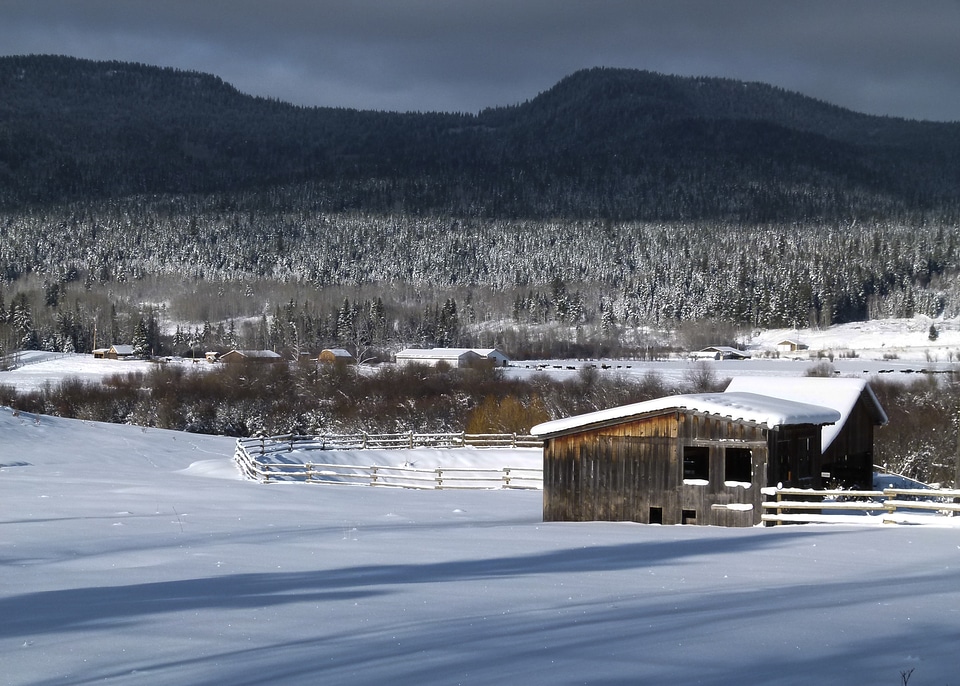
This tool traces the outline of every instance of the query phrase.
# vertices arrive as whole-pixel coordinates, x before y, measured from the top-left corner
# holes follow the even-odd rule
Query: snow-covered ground
[[[35,351],[20,352],[16,368],[0,372],[0,384],[11,386],[22,392],[28,392],[41,389],[46,384],[53,386],[66,379],[71,378],[89,382],[99,382],[113,375],[148,371],[158,364],[179,365],[199,369],[209,369],[214,366],[203,359],[194,360],[181,358],[175,358],[161,363],[141,360],[123,360],[97,359],[91,354],[76,353],[70,354]]]
[[[960,320],[934,320],[919,316],[911,319],[878,320],[833,326],[826,329],[780,329],[755,331],[743,336],[739,345],[753,356],[748,360],[696,361],[681,355],[669,359],[650,361],[626,360],[528,360],[515,362],[508,372],[523,379],[542,372],[558,378],[572,378],[585,366],[593,366],[602,374],[634,378],[654,373],[669,384],[679,385],[702,373],[702,367],[712,370],[718,380],[735,376],[803,376],[818,363],[830,363],[840,375],[906,380],[919,372],[940,372],[953,369],[960,365]],[[777,352],[778,343],[789,339],[802,343],[806,349],[791,353]],[[938,335],[935,341],[929,341],[930,324],[936,327]]]
[[[24,415],[0,407],[0,684],[112,684],[574,684],[900,684],[902,672],[913,669],[911,686],[957,683],[960,666],[960,532],[953,527],[825,525],[736,529],[614,523],[546,524],[541,521],[541,493],[532,491],[420,491],[298,484],[264,485],[241,480],[231,461],[231,439]],[[475,451],[473,459],[513,462],[510,451]],[[413,450],[395,461],[420,459]]]
[[[791,329],[765,330],[746,338],[744,342],[749,349],[757,351],[775,350],[778,343],[788,339],[796,340],[808,346],[811,354],[833,351],[839,357],[846,351],[854,351],[863,359],[877,360],[892,359],[914,363],[939,363],[960,362],[960,319],[932,319],[921,315],[910,319],[888,319],[849,323],[821,329]],[[935,327],[938,336],[932,342],[929,338],[931,324]]]

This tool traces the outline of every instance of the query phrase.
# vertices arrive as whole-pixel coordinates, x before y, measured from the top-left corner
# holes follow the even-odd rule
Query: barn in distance
[[[544,521],[632,521],[644,523],[752,526],[760,523],[763,488],[777,485],[814,488],[863,479],[867,462],[872,475],[872,428],[887,419],[866,383],[849,379],[779,379],[767,379],[767,394],[738,389],[732,381],[725,393],[677,395],[545,423],[531,429],[544,440]],[[803,402],[812,393],[819,402]]]

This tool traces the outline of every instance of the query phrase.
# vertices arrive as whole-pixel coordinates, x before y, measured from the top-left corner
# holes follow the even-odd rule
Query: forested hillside
[[[58,57],[0,57],[0,198],[7,207],[66,200],[120,197],[132,194],[233,192],[308,181],[323,209],[393,210],[507,218],[716,219],[759,221],[868,217],[901,218],[918,211],[955,216],[960,196],[960,124],[923,123],[860,115],[769,86],[718,79],[681,78],[631,70],[593,69],[576,73],[527,103],[470,114],[406,114],[298,107],[243,95],[214,76],[122,63],[101,63]]]
[[[0,348],[41,347],[81,350],[137,337],[153,351],[244,342],[258,347],[383,346],[485,342],[503,344],[504,328],[484,323],[512,321],[516,327],[558,324],[579,338],[638,343],[637,328],[706,319],[752,326],[820,324],[888,316],[959,314],[957,228],[960,206],[960,125],[865,116],[762,84],[603,68],[578,72],[525,103],[468,114],[371,112],[301,107],[244,95],[214,76],[134,64],[35,56],[0,58]],[[220,338],[198,327],[173,339],[162,339],[160,321],[220,324]]]

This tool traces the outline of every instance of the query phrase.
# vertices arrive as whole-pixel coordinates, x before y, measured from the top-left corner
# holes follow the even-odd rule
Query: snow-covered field
[[[76,353],[70,354],[35,351],[20,352],[17,368],[0,372],[0,384],[11,386],[22,392],[28,392],[41,389],[46,384],[53,386],[68,378],[77,379],[88,382],[99,382],[113,375],[148,371],[159,363],[141,360],[125,360],[95,359],[92,354]],[[176,364],[199,369],[208,369],[213,366],[204,360],[178,359],[162,364]]]
[[[919,316],[912,319],[880,320],[834,326],[824,330],[788,329],[761,331],[744,339],[741,345],[753,355],[753,359],[698,362],[684,358],[653,361],[621,360],[534,360],[516,361],[506,372],[521,379],[545,373],[558,378],[573,377],[587,364],[596,366],[600,373],[629,378],[655,373],[667,383],[677,385],[684,383],[703,364],[709,365],[719,379],[737,376],[803,376],[814,364],[828,361],[842,375],[906,380],[919,371],[944,371],[960,365],[960,320],[934,320]],[[37,390],[47,383],[54,385],[67,378],[96,381],[118,373],[149,370],[155,363],[140,361],[96,360],[89,354],[62,354],[30,352],[23,354],[22,367],[0,373],[0,383],[25,391]],[[786,339],[798,340],[809,347],[797,353],[775,355],[777,343]],[[163,364],[177,364],[203,370],[214,368],[208,362],[176,358]],[[939,334],[936,341],[929,341],[930,323],[935,325]]]
[[[231,462],[231,439],[25,415],[0,407],[0,684],[91,684],[551,684],[901,684],[901,672],[913,669],[910,686],[960,682],[960,532],[952,527],[823,525],[738,529],[609,523],[543,524],[539,491],[420,491],[298,484],[264,485],[241,480]],[[472,460],[514,461],[510,451],[475,451]],[[415,450],[395,460],[418,460]]]
[[[682,357],[655,361],[619,360],[542,360],[518,361],[508,372],[523,379],[542,372],[562,378],[575,376],[585,364],[595,366],[599,373],[616,375],[625,378],[640,377],[652,372],[670,384],[681,385],[705,365],[714,372],[718,380],[735,376],[803,376],[817,363],[829,363],[843,376],[910,380],[914,373],[950,370],[960,364],[960,320],[934,320],[919,316],[912,319],[880,320],[840,325],[824,329],[784,329],[759,331],[743,337],[741,347],[753,356],[749,360],[696,361]],[[788,339],[800,341],[807,349],[792,353],[777,353],[777,344]],[[937,328],[937,340],[929,341],[930,324]]]

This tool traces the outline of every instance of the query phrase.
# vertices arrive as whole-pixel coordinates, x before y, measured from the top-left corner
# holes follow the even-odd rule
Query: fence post
[[[897,494],[887,492],[891,489],[884,489],[884,494],[885,498],[884,501],[885,511],[889,517],[895,514],[897,509],[896,505],[893,501],[898,497]]]
[[[305,481],[311,481],[313,472],[313,465],[309,463],[305,464],[306,469],[305,474]]]
[[[436,468],[436,480],[437,484],[436,488],[442,490],[443,487],[442,468]]]
[[[265,453],[265,437],[261,436],[260,439],[260,454],[262,457]]]
[[[361,449],[366,449],[367,447],[367,433],[363,431],[363,436],[361,445]]]
[[[370,485],[375,486],[377,482],[378,476],[378,467],[375,465],[370,468],[371,476],[371,481]]]
[[[409,433],[409,442],[408,444],[410,449],[413,449],[414,445],[414,434],[412,430],[410,430]]]
[[[510,468],[505,466],[504,471],[504,487],[509,489],[510,485]]]
[[[516,448],[517,446],[517,434],[514,432],[512,435],[512,448]]]

